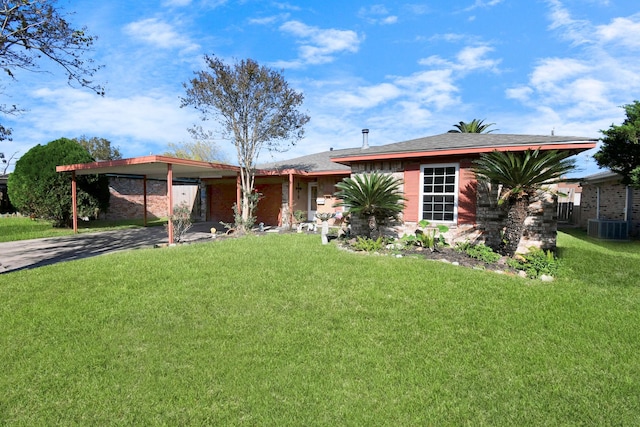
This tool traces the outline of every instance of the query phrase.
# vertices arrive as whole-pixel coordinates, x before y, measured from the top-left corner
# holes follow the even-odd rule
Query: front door
[[[316,182],[312,182],[308,184],[308,221],[315,221],[315,217],[317,210],[317,206],[318,188]]]

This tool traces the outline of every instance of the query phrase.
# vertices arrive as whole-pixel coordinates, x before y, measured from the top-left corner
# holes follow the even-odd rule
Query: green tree
[[[16,163],[14,172],[9,176],[8,183],[9,196],[16,209],[24,214],[33,214],[40,218],[52,220],[57,228],[71,225],[72,212],[71,174],[56,173],[56,166],[89,162],[94,161],[88,151],[72,140],[62,138],[50,142],[45,145],[37,145],[24,154]],[[95,217],[99,211],[104,211],[108,208],[109,194],[107,178],[103,175],[87,175],[77,177],[77,190],[78,212],[80,216]]]
[[[243,232],[253,216],[253,208],[251,198],[254,191],[256,161],[263,148],[272,151],[284,151],[304,136],[304,125],[309,121],[309,117],[297,110],[303,103],[304,96],[291,88],[281,73],[260,65],[252,59],[243,60],[232,65],[228,65],[215,56],[205,56],[207,70],[195,72],[196,77],[184,84],[186,91],[186,97],[182,98],[182,106],[194,106],[202,115],[202,119],[217,118],[222,128],[223,135],[233,143],[236,149],[241,178],[241,223],[235,225]]]
[[[636,100],[631,104],[623,106],[626,113],[626,118],[621,125],[616,125],[612,124],[607,130],[601,130],[604,136],[602,139],[602,144],[599,150],[594,156],[597,163],[600,167],[606,167],[618,173],[622,176],[624,184],[630,184],[640,189],[640,102]]]
[[[168,143],[168,150],[163,155],[174,157],[209,162],[220,162],[225,163],[227,160],[225,155],[215,142],[211,132],[204,131],[200,126],[189,130],[192,135],[193,140],[189,142],[184,142],[179,144],[173,143]]]
[[[484,120],[473,119],[471,122],[465,122],[461,121],[457,124],[452,125],[457,129],[448,130],[448,133],[490,133],[496,130],[488,130],[489,126],[490,127],[496,123],[484,124]]]
[[[522,237],[532,198],[541,193],[552,191],[547,186],[560,180],[562,176],[571,171],[575,168],[575,160],[567,158],[567,153],[554,150],[548,151],[542,151],[538,150],[521,152],[504,152],[496,151],[481,154],[479,159],[474,162],[473,170],[478,180],[502,186],[499,203],[506,203],[507,215],[504,234],[501,246],[495,249],[504,255],[514,256]]]
[[[55,0],[0,0],[0,7],[0,66],[10,78],[15,79],[14,71],[18,69],[38,72],[42,58],[60,66],[67,75],[70,84],[89,88],[101,95],[105,89],[91,80],[100,67],[95,65],[92,59],[84,57],[91,49],[96,37],[86,34],[86,27],[73,28],[62,13],[56,7]],[[0,112],[6,114],[14,114],[22,111],[15,105],[1,104]],[[0,140],[11,138],[11,129],[0,125]]]
[[[404,208],[405,199],[401,190],[401,181],[388,174],[375,172],[366,174],[359,174],[344,179],[336,185],[337,191],[334,196],[342,200],[337,205],[346,207],[351,215],[356,216],[368,223],[367,238],[379,234],[379,227],[391,219],[397,219]]]
[[[92,137],[90,138],[84,135],[80,136],[82,137],[72,139],[77,143],[87,150],[92,157],[96,161],[117,160],[123,158],[118,147],[113,147],[110,141],[104,138]]]

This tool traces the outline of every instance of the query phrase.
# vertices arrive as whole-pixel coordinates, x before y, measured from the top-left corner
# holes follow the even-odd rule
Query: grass
[[[27,217],[0,217],[0,242],[4,242],[24,240],[69,235],[73,235],[73,230],[69,228],[54,228],[51,221],[41,220],[33,220]],[[143,226],[143,220],[128,220],[124,221],[106,220],[93,220],[91,221],[79,221],[78,228],[78,232],[92,232],[137,227]],[[165,224],[167,219],[155,219],[146,221],[148,226],[155,226]]]
[[[533,281],[412,258],[383,257],[341,252],[334,245],[321,246],[319,236],[294,234],[258,236],[170,248],[132,251],[0,275],[0,424],[15,425],[620,425],[640,424],[640,244],[593,242],[580,233],[559,234],[559,244],[563,262],[561,276],[553,283]]]

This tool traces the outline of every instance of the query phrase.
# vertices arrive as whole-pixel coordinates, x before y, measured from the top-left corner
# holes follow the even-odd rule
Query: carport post
[[[147,225],[147,176],[143,174],[143,206],[144,210],[143,217],[143,224],[145,228]]]
[[[73,229],[75,235],[78,231],[78,227],[77,204],[77,183],[75,169],[72,173],[72,217]]]
[[[172,185],[173,177],[172,164],[167,162],[167,189],[168,211],[168,244],[174,244],[173,226],[172,222],[173,208],[173,198]]]
[[[293,211],[293,198],[294,182],[294,178],[293,173],[289,173],[288,204],[288,211],[287,216],[288,214],[287,222],[291,227],[292,225]]]

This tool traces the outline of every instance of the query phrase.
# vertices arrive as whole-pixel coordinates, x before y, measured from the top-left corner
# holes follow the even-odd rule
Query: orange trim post
[[[168,162],[167,167],[167,189],[168,211],[168,244],[174,244],[174,238],[172,218],[173,210],[173,202],[172,185],[173,177],[172,164]]]
[[[73,228],[74,234],[78,232],[78,220],[77,197],[77,185],[76,174],[74,170],[72,173],[72,218]]]
[[[143,210],[144,208],[143,217],[143,224],[145,228],[147,225],[147,176],[143,174]]]
[[[288,200],[289,210],[288,214],[289,218],[288,219],[289,225],[292,225],[293,213],[293,198],[294,182],[294,178],[293,173],[289,173],[289,183]]]

